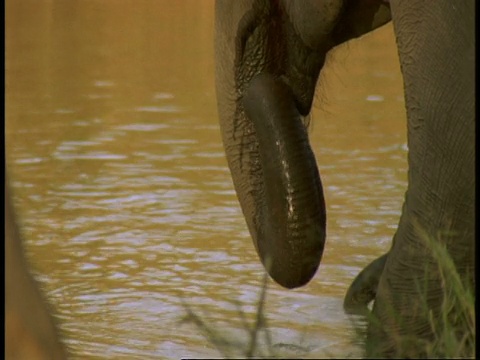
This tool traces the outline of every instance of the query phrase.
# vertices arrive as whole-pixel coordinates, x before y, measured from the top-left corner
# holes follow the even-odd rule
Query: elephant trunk
[[[287,288],[295,288],[306,284],[314,275],[319,265],[324,247],[326,231],[326,213],[322,186],[314,155],[309,143],[307,132],[297,109],[291,89],[281,80],[263,72],[252,80],[243,95],[243,105],[246,116],[253,123],[258,143],[259,159],[262,172],[263,187],[257,200],[257,215],[254,221],[258,236],[254,241],[262,262],[272,278],[281,285]]]

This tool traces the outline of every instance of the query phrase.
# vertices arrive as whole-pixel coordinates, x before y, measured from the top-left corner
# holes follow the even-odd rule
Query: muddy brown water
[[[6,6],[6,139],[7,167],[31,265],[61,324],[63,339],[74,359],[127,359],[201,357],[221,355],[193,324],[181,322],[185,302],[209,324],[239,343],[248,342],[235,303],[240,303],[248,321],[253,323],[263,272],[241,214],[223,152],[217,120],[214,85],[213,40],[213,1],[184,1],[58,1],[8,0]],[[314,279],[306,286],[291,292],[270,281],[265,305],[272,343],[280,350],[297,349],[305,357],[342,356],[358,353],[351,322],[342,309],[343,296],[352,279],[368,262],[388,250],[399,217],[406,184],[406,131],[402,81],[391,23],[373,33],[340,47],[330,54],[318,88],[310,137],[320,170],[327,204],[327,242],[322,264]]]

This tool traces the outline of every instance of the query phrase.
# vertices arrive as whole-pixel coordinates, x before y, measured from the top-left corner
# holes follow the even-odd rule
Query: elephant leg
[[[445,333],[450,336],[446,345],[468,343],[470,338],[474,339],[474,326],[466,315],[475,310],[465,311],[464,299],[475,285],[475,132],[476,125],[475,106],[475,0],[457,2],[437,0],[434,7],[421,0],[390,0],[393,22],[404,84],[408,125],[408,185],[403,208],[395,238],[379,283],[372,313],[376,321],[370,323],[367,336],[367,356],[394,357],[453,357],[473,356],[466,346],[455,354],[447,355],[448,347],[438,342]],[[442,256],[436,256],[438,248],[443,249]]]
[[[369,312],[368,305],[373,299],[374,301],[377,291],[377,287],[387,259],[388,253],[387,253],[374,260],[363,269],[356,277],[350,286],[345,296],[343,306],[346,313],[353,314],[366,314]]]

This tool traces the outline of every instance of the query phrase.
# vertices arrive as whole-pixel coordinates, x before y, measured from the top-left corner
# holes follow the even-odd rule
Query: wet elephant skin
[[[294,102],[292,92],[283,81],[264,72],[253,79],[242,100],[246,113],[253,123],[259,140],[259,149],[264,185],[264,201],[259,205],[258,228],[261,229],[256,245],[262,261],[273,279],[283,286],[289,288],[301,286],[307,283],[314,275],[320,262],[324,247],[326,221],[325,204],[321,182],[313,152],[310,147],[306,130]]]

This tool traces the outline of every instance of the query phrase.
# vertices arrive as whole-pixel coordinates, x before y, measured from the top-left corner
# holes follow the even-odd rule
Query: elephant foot
[[[386,253],[373,261],[368,265],[359,273],[350,286],[345,296],[343,305],[346,313],[349,314],[365,315],[369,313],[368,304],[375,298],[379,281],[387,259],[388,253]]]

